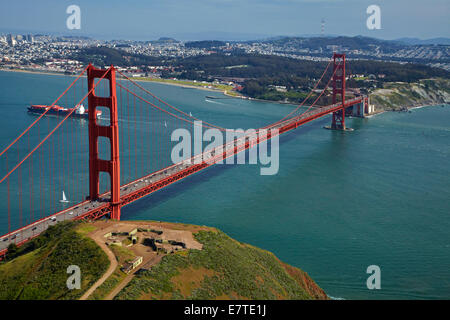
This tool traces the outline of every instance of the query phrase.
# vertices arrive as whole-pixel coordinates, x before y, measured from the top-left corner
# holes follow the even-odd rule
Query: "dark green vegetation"
[[[126,287],[114,299],[240,299],[244,298],[253,299],[326,299],[325,293],[311,280],[307,274],[296,268],[288,266],[279,261],[272,253],[235,241],[222,232],[218,231],[200,231],[195,234],[195,239],[204,245],[202,250],[191,250],[165,256],[160,263],[156,265],[150,270],[140,271]]]
[[[83,49],[72,57],[87,64],[91,62],[96,65],[140,66],[144,72],[149,70],[149,66],[163,66],[167,68],[160,74],[164,78],[174,78],[207,81],[232,79],[244,85],[241,93],[253,98],[276,101],[287,100],[291,102],[302,102],[323,72],[327,63],[270,55],[247,54],[238,52],[227,53],[219,51],[214,54],[182,58],[153,57],[136,54],[130,54],[122,50],[105,47],[92,47]],[[351,78],[347,83],[347,87],[364,88],[368,90],[382,87],[383,83],[400,81],[409,83],[430,78],[450,78],[450,73],[442,69],[434,68],[425,65],[409,63],[405,64],[370,60],[351,60],[347,65],[347,75],[356,74],[371,76],[370,81],[358,81]],[[320,45],[338,43],[344,40],[343,44],[350,48],[361,46],[366,49],[373,45],[374,39],[338,37],[339,38],[309,38],[305,44],[306,39],[296,38],[285,38],[277,40],[270,40],[280,45],[283,41],[291,47],[292,42],[314,47]],[[220,41],[198,41],[186,43],[186,46],[207,49],[214,49],[225,44]],[[330,97],[325,96],[319,100],[319,104],[330,104]],[[332,73],[331,68],[323,79],[329,79]],[[274,86],[281,86],[284,90],[277,90]],[[323,88],[327,83],[321,83],[318,88]],[[307,104],[315,100],[315,94]],[[395,43],[391,45],[398,49]]]
[[[301,102],[325,70],[327,63],[301,60],[277,56],[263,55],[235,54],[230,55],[222,54],[213,54],[211,55],[191,57],[169,62],[174,70],[164,72],[162,77],[173,77],[203,81],[210,81],[217,78],[222,79],[232,78],[244,83],[242,93],[253,98],[278,101],[286,99],[293,102]],[[347,82],[347,87],[367,88],[380,87],[383,83],[399,81],[406,82],[415,82],[422,79],[439,77],[450,78],[450,73],[442,69],[434,68],[418,64],[403,64],[388,62],[368,60],[353,60],[348,63],[346,71],[348,75],[355,74],[371,75],[373,79],[369,82],[351,80]],[[277,91],[273,86],[281,86],[286,88],[286,92]],[[329,103],[329,97],[323,97],[318,103]],[[332,72],[330,67],[324,79],[330,79]],[[322,88],[327,84],[323,81],[318,88]],[[310,102],[314,101],[317,96],[313,95]]]
[[[271,84],[278,85],[285,85],[291,87],[296,87],[304,85],[309,85],[311,79],[318,79],[322,74],[327,64],[326,62],[320,62],[301,60],[277,56],[265,55],[252,55],[246,54],[234,55],[212,54],[213,55],[191,57],[183,59],[174,63],[175,70],[181,72],[194,72],[198,74],[199,79],[211,77],[238,77],[256,79],[262,82],[270,80]],[[348,63],[347,74],[372,74],[376,75],[381,74],[385,74],[384,82],[397,81],[413,82],[423,78],[438,77],[449,77],[450,73],[444,70],[416,64],[401,64],[389,62],[362,60],[353,60]],[[238,68],[232,66],[242,66]]]
[[[95,242],[76,231],[77,222],[63,222],[49,228],[41,235],[19,248],[12,247],[5,262],[0,263],[0,299],[77,299],[107,270],[109,263],[107,256]],[[66,269],[71,265],[76,265],[80,267],[81,273],[81,290],[69,290],[65,284],[69,276]]]
[[[181,78],[185,74],[192,74],[191,78],[197,80],[205,80],[217,77],[230,77],[250,79],[256,79],[271,78],[273,84],[277,84],[281,85],[292,81],[293,85],[297,86],[299,81],[305,81],[304,84],[308,84],[307,78],[320,77],[327,63],[319,62],[306,61],[283,57],[266,55],[237,54],[233,55],[219,54],[212,54],[210,55],[190,57],[172,63],[175,68],[175,72],[181,72]],[[277,83],[273,81],[281,80]]]

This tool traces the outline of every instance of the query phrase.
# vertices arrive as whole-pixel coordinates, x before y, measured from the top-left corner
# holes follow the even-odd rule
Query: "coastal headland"
[[[329,299],[324,291],[302,270],[282,262],[272,253],[235,240],[215,228],[185,224],[151,221],[120,221],[102,220],[94,222],[63,222],[50,228],[41,235],[19,248],[13,246],[8,254],[7,259],[0,263],[0,282],[3,288],[0,294],[0,299],[119,299],[123,300],[172,299],[205,299],[209,300],[248,299]],[[69,290],[66,285],[68,275],[65,271],[69,265],[79,266],[82,275],[81,288],[77,290]]]

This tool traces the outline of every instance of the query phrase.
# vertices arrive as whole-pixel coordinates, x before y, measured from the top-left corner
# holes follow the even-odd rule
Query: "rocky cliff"
[[[426,105],[430,105],[450,103],[450,79],[427,79],[414,83],[408,83],[400,82],[386,83],[384,87],[376,90],[370,94],[371,104],[375,105],[375,110],[378,111],[384,110],[391,111],[403,110],[408,108]]]

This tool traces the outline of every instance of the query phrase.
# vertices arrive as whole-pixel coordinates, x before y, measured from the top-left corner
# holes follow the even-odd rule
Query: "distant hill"
[[[161,37],[157,40],[149,41],[149,42],[154,44],[171,43],[176,43],[181,42],[174,38],[168,37]]]
[[[253,33],[231,32],[227,32],[215,31],[212,30],[204,32],[182,32],[171,34],[171,36],[184,41],[195,41],[210,40],[212,39],[222,41],[244,41],[254,39],[262,39],[270,37],[272,35]]]
[[[289,47],[299,49],[303,49],[307,48],[313,50],[325,49],[330,46],[338,46],[347,50],[369,50],[375,46],[394,47],[398,47],[403,44],[397,42],[361,36],[350,37],[346,36],[318,36],[316,37],[284,37],[266,40],[261,42],[269,43],[281,47]]]
[[[210,49],[222,47],[226,45],[226,43],[222,41],[212,40],[207,40],[203,41],[198,41],[186,42],[184,47],[191,48],[206,49]]]
[[[327,57],[334,52],[340,52],[345,53],[349,59],[366,59],[386,61],[411,62],[424,64],[439,63],[443,63],[442,68],[448,69],[450,61],[450,50],[448,38],[440,38],[425,40],[406,38],[395,40],[385,40],[362,36],[349,37],[347,36],[326,36],[322,37],[286,37],[246,42],[257,45],[261,42],[271,46],[270,50],[276,54],[300,56]]]
[[[413,38],[401,38],[394,40],[396,41],[411,45],[450,45],[450,38],[449,38],[439,37],[441,38],[436,38],[421,40],[423,39]]]
[[[422,40],[417,38],[410,38],[406,37],[393,40],[387,40],[363,36],[343,36],[331,35],[321,36],[317,35],[315,36],[306,35],[297,37],[287,36],[281,36],[268,38],[264,40],[260,40],[255,42],[265,42],[279,45],[283,45],[287,44],[294,45],[296,44],[302,47],[317,48],[316,46],[339,45],[347,48],[351,50],[356,49],[363,49],[369,45],[394,46],[395,47],[407,45],[432,45],[436,44],[441,45],[450,45],[450,38],[442,37]],[[255,41],[247,41],[251,43]]]
[[[168,41],[172,42],[173,41],[177,41],[176,39],[168,37],[161,37],[157,40],[160,41]]]

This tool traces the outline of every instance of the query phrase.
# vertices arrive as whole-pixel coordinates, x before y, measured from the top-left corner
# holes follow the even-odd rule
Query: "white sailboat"
[[[164,125],[167,129],[167,123],[168,122],[164,121]]]
[[[189,113],[190,117],[192,117],[192,113],[190,111]]]
[[[69,203],[69,201],[67,199],[64,191],[62,191],[62,199],[59,201],[62,203]]]

